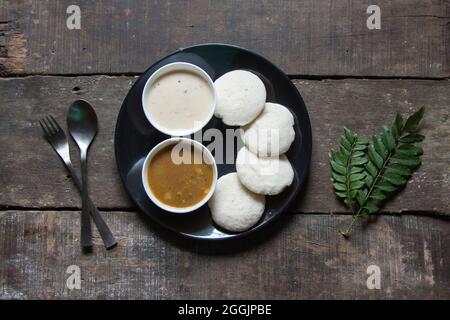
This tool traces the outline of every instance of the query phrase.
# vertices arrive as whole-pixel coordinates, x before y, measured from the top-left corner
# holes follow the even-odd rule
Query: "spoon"
[[[77,100],[70,105],[67,117],[68,130],[78,146],[80,150],[81,169],[82,177],[82,203],[81,226],[81,244],[83,248],[89,248],[93,246],[92,237],[91,221],[89,212],[87,178],[87,153],[90,145],[94,139],[97,132],[98,122],[96,114],[92,106],[87,101],[81,100]]]

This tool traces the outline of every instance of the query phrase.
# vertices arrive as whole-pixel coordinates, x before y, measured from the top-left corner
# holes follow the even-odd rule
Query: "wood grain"
[[[96,205],[104,209],[129,210],[133,208],[122,187],[116,168],[113,146],[115,121],[122,101],[135,78],[99,76],[83,77],[48,77],[34,76],[24,78],[0,79],[0,94],[2,98],[0,124],[0,164],[2,168],[0,202],[2,207],[41,208],[80,208],[80,198],[57,156],[43,138],[37,120],[47,114],[53,114],[64,128],[65,116],[68,107],[73,100],[80,98],[86,99],[92,103],[98,113],[100,130],[89,155],[89,178],[91,194]],[[448,215],[450,206],[450,124],[450,98],[449,81],[389,80],[348,80],[304,81],[294,82],[303,96],[311,118],[313,133],[313,153],[310,179],[292,210],[296,212],[313,213],[346,212],[345,208],[334,197],[331,188],[328,155],[329,150],[337,144],[343,126],[351,127],[361,134],[374,134],[383,123],[392,121],[396,111],[411,112],[424,104],[428,108],[423,125],[423,133],[428,137],[423,144],[425,151],[422,166],[404,191],[384,208],[385,213],[404,213],[415,211],[431,214]],[[72,145],[72,157],[74,164],[78,163],[77,149]]]
[[[6,211],[0,217],[0,299],[81,299],[105,298],[110,299],[309,299],[386,299],[450,299],[449,254],[450,224],[432,218],[420,216],[383,216],[375,223],[366,226],[364,232],[358,226],[350,240],[346,240],[336,232],[348,223],[349,216],[309,215],[285,216],[275,227],[270,237],[264,234],[241,243],[216,244],[193,242],[176,238],[148,223],[134,213],[113,212],[103,213],[119,241],[119,245],[111,251],[104,250],[97,236],[93,254],[80,254],[78,229],[79,212],[32,212]],[[66,268],[71,265],[78,265],[81,270],[81,290],[67,290],[66,285]],[[381,272],[381,290],[370,290],[365,286],[368,276],[366,272],[369,265],[378,265]]]
[[[252,0],[244,1],[173,0],[97,1],[78,0],[42,1],[0,0],[0,78],[0,85],[0,299],[344,299],[450,299],[450,223],[446,216],[450,215],[450,2],[446,0],[380,0],[382,29],[370,31],[366,26],[368,2],[355,0],[339,1]],[[221,42],[240,45],[266,56],[294,78],[315,79],[294,81],[307,105],[313,127],[313,153],[309,180],[292,209],[296,214],[285,214],[274,226],[244,241],[212,244],[181,239],[140,215],[124,192],[116,168],[113,146],[115,121],[123,99],[139,73],[155,61],[178,48],[206,42]],[[406,189],[369,223],[357,223],[349,241],[338,234],[350,221],[347,210],[334,198],[329,179],[328,152],[337,142],[344,125],[366,135],[373,134],[383,124],[391,121],[396,111],[409,113],[426,104],[427,110],[422,129],[425,135],[423,164]],[[70,103],[80,97],[93,103],[99,117],[100,130],[90,154],[89,171],[91,194],[120,244],[112,250],[106,252],[96,232],[94,253],[82,254],[79,245],[80,198],[56,155],[43,138],[37,120],[48,114],[53,114],[65,129],[65,114]],[[73,3],[81,7],[81,30],[67,30],[66,25],[66,8]],[[369,290],[366,286],[368,265],[378,265],[381,271],[381,290]],[[81,290],[68,290],[66,268],[77,264],[81,269]],[[346,78],[425,78],[429,80],[385,80],[341,79]],[[76,148],[72,143],[72,159],[78,169]]]
[[[381,0],[376,3],[381,9],[381,30],[369,30],[366,25],[368,2],[355,0],[341,1],[251,0],[211,1],[203,0],[185,1],[181,0],[163,1],[97,1],[79,0],[75,3],[81,8],[81,30],[69,30],[66,26],[66,8],[74,3],[70,0],[52,1],[33,0],[29,1],[0,0],[0,73],[4,75],[31,74],[86,74],[139,73],[146,69],[151,63],[178,48],[206,42],[221,42],[244,46],[265,56],[292,75],[341,76],[450,77],[450,3],[445,0],[405,0],[399,1]]]

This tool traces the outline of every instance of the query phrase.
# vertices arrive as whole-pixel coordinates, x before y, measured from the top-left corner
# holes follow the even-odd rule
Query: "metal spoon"
[[[91,221],[89,213],[87,177],[87,154],[90,144],[94,139],[97,132],[98,122],[96,114],[92,106],[87,101],[81,100],[77,100],[70,105],[67,117],[67,122],[69,131],[79,148],[80,152],[82,179],[82,203],[81,226],[81,245],[85,248],[89,248],[93,246],[92,237]]]

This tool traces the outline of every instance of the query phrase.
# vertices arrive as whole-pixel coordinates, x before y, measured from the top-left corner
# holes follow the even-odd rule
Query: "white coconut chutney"
[[[186,70],[176,70],[164,74],[157,78],[148,91],[147,104],[145,107],[155,123],[164,128],[174,132],[182,132],[197,127],[199,123],[205,122],[210,116],[214,97],[212,89],[208,82],[201,76],[193,72]]]

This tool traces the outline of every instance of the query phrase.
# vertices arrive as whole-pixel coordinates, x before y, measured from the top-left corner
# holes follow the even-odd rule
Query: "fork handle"
[[[80,148],[81,172],[82,180],[81,178],[82,186],[82,201],[81,224],[81,243],[82,247],[88,249],[93,246],[92,236],[91,219],[89,212],[88,201],[87,202],[88,196],[87,169],[87,150]]]
[[[91,215],[98,230],[106,248],[106,249],[110,249],[115,246],[117,242],[111,231],[103,219],[99,212],[97,208],[94,204],[88,195],[87,200]],[[70,162],[64,162],[65,165],[75,185],[80,193],[82,193],[82,187],[81,183]]]

